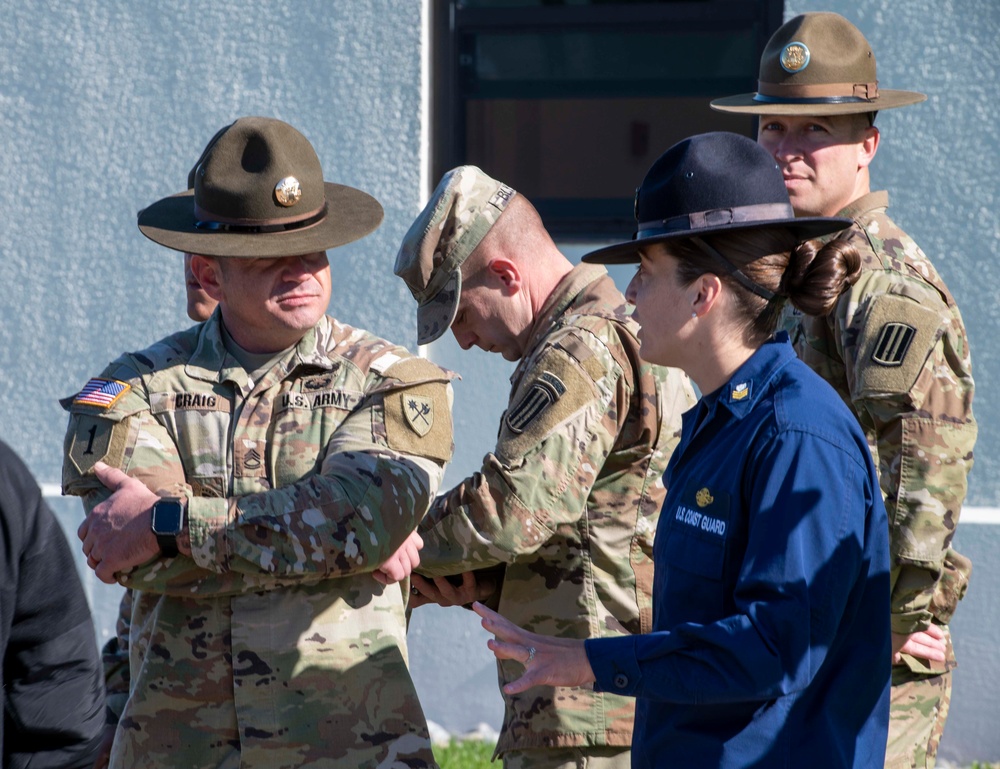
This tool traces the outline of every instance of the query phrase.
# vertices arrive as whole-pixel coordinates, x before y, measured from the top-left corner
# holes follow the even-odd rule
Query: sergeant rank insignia
[[[111,406],[131,389],[129,384],[115,380],[109,380],[101,378],[91,378],[73,400],[73,405],[84,405],[95,406],[107,409]]]
[[[508,427],[514,434],[522,434],[528,425],[532,422],[565,393],[566,389],[562,381],[553,374],[544,371],[516,406],[511,409],[507,415],[505,420]]]
[[[422,437],[426,435],[431,429],[434,419],[433,401],[426,397],[404,394],[402,396],[404,416],[409,427]]]
[[[695,501],[700,508],[703,508],[711,504],[715,500],[706,486],[698,491],[695,496]]]
[[[244,458],[243,464],[245,468],[254,471],[260,468],[262,463],[260,453],[252,446],[247,452]]]

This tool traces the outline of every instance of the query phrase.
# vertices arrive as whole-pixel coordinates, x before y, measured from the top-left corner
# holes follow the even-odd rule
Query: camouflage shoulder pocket
[[[93,466],[99,461],[117,467],[122,467],[127,447],[137,428],[132,416],[149,407],[128,382],[112,378],[97,377],[90,380],[76,395],[62,400],[62,404],[70,413],[69,425],[64,444],[63,494],[82,495],[93,489],[103,487],[93,475]]]
[[[93,489],[103,487],[93,474],[93,467],[99,461],[115,467],[122,467],[126,450],[133,428],[133,420],[129,417],[114,419],[106,416],[86,413],[75,413],[71,415],[69,427],[65,441],[62,486],[63,494],[82,495]]]
[[[554,347],[543,352],[532,369],[525,376],[511,400],[509,407],[503,416],[496,453],[503,463],[509,464],[540,443],[563,423],[598,397],[599,392],[593,379],[574,358]]]
[[[941,313],[906,298],[893,295],[882,295],[873,303],[858,341],[859,357],[856,364],[860,396],[877,396],[885,394],[905,394],[911,390],[943,331]]]
[[[394,450],[446,462],[451,459],[454,447],[453,440],[449,373],[429,361],[418,358],[410,358],[395,364],[385,374],[398,380],[389,390],[383,392],[384,414],[387,445]]]

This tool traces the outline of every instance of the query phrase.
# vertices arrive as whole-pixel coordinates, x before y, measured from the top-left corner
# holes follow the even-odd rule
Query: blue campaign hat
[[[769,152],[747,137],[729,132],[713,132],[693,136],[674,145],[654,162],[636,193],[635,212],[637,228],[632,240],[598,249],[584,256],[582,261],[597,263],[627,263],[639,261],[638,250],[644,246],[669,240],[696,237],[710,234],[773,227],[785,228],[803,240],[836,232],[850,226],[851,219],[828,217],[795,217],[781,173]]]

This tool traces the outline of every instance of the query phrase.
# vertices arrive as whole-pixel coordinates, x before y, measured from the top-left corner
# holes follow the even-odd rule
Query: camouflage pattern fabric
[[[118,724],[128,698],[130,681],[129,669],[128,638],[131,622],[133,599],[131,590],[126,589],[120,602],[118,619],[116,623],[116,634],[105,643],[101,650],[106,692],[105,701],[109,724]]]
[[[893,671],[890,707],[890,721],[885,764],[885,769],[933,769],[950,705],[952,682],[951,666],[955,663],[950,633],[947,633],[947,659],[944,672],[929,676],[915,673],[905,666],[896,666]]]
[[[159,493],[187,496],[193,558],[156,559],[121,578],[134,598],[129,639],[131,690],[115,737],[111,767],[295,767],[313,765],[433,767],[427,726],[407,669],[403,585],[384,587],[369,576],[412,532],[433,498],[452,450],[449,373],[367,333],[325,318],[255,383],[224,349],[218,311],[208,322],[114,361],[101,376],[128,386],[109,407],[72,404],[63,480],[64,492],[81,495],[88,511],[108,494],[89,471],[99,459],[121,468]]]
[[[932,621],[945,626],[967,588],[972,563],[950,547],[966,493],[977,429],[972,407],[974,387],[967,334],[957,305],[935,268],[915,243],[887,216],[888,193],[876,192],[864,196],[837,214],[854,220],[854,225],[839,236],[856,246],[862,255],[862,274],[828,317],[812,318],[795,311],[785,312],[784,323],[801,358],[829,382],[858,416],[875,459],[890,526],[892,632],[905,635],[927,628]],[[904,654],[903,665],[916,677],[935,677],[954,666],[954,658],[942,668]],[[892,719],[904,718],[894,691]],[[915,706],[915,717],[935,714],[922,714],[923,706]]]
[[[591,746],[586,748],[557,748],[508,751],[504,756],[504,769],[631,769],[631,750],[614,747],[599,748]]]
[[[640,362],[635,323],[627,316],[622,297],[601,265],[578,265],[556,287],[531,330],[525,354],[511,378],[511,395],[495,451],[486,456],[481,470],[438,499],[419,528],[425,543],[418,572],[437,576],[506,565],[497,602],[499,613],[533,632],[578,639],[647,632],[651,629],[654,531],[665,493],[661,477],[680,434],[681,414],[695,402],[691,386],[681,373]],[[506,710],[496,753],[539,748],[590,746],[631,746],[635,700],[590,688],[537,687],[517,696],[504,695]],[[523,667],[514,661],[498,663],[500,685],[520,677]]]

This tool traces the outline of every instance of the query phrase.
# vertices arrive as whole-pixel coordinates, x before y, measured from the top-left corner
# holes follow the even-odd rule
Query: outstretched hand
[[[595,682],[595,677],[585,651],[584,641],[576,639],[567,639],[544,636],[526,631],[477,601],[472,608],[482,619],[482,627],[495,636],[487,644],[498,660],[509,659],[519,662],[526,667],[521,677],[503,686],[503,691],[509,695],[521,693],[534,686],[580,686]]]
[[[461,582],[457,584],[446,577],[427,578],[417,574],[411,575],[411,594],[408,606],[415,608],[428,603],[434,603],[443,607],[460,606],[468,606],[474,602],[485,600],[496,591],[496,581],[488,576],[469,571],[460,575]]]
[[[159,554],[159,547],[151,529],[151,507],[159,498],[141,482],[128,476],[117,468],[99,462],[94,465],[95,476],[113,493],[109,498],[96,505],[78,529],[78,535],[83,544],[82,549],[88,564],[103,583],[116,583],[115,574],[148,561]]]

